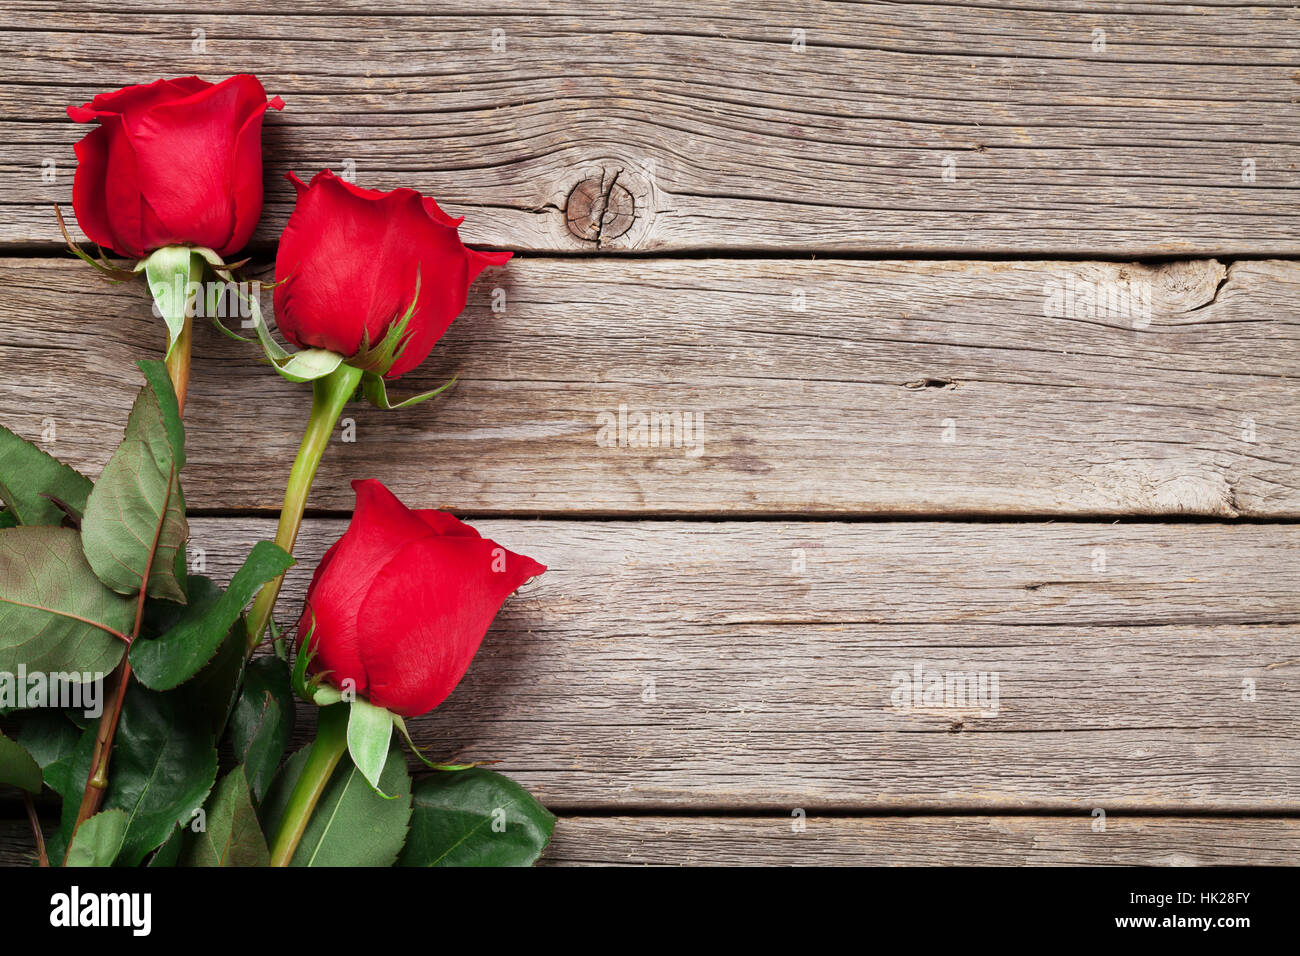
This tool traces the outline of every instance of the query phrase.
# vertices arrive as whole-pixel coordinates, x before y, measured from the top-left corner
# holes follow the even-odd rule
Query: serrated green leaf
[[[29,711],[16,718],[17,726],[16,739],[33,758],[46,776],[46,784],[58,793],[61,789],[49,781],[48,776],[52,767],[57,767],[73,753],[82,732],[63,711],[43,709]]]
[[[391,712],[359,697],[351,702],[347,732],[348,751],[355,765],[371,786],[386,797],[392,796],[382,791],[379,782],[384,767],[389,755],[394,720]]]
[[[296,866],[388,867],[393,865],[405,839],[411,804],[410,778],[400,751],[395,751],[387,760],[379,781],[382,791],[396,795],[394,799],[387,799],[377,794],[345,752],[320,798],[290,864]],[[276,834],[293,787],[301,773],[310,748],[304,748],[292,756],[276,779],[263,804],[262,816],[265,833]]]
[[[186,603],[183,581],[177,575],[177,562],[189,533],[179,481],[179,469],[162,408],[154,388],[147,384],[140,392],[128,418],[125,437],[111,457],[89,495],[81,529],[85,556],[98,577],[113,590],[126,595],[136,594],[145,586],[149,596]]]
[[[157,849],[150,857],[147,866],[151,868],[157,867],[161,868],[178,866],[184,843],[186,830],[182,827],[175,827],[168,838]]]
[[[245,673],[243,689],[229,720],[230,740],[236,761],[244,765],[249,785],[255,801],[260,803],[270,785],[288,744],[294,716],[293,695],[289,685],[289,670],[286,662],[276,657],[259,657],[249,662]]]
[[[19,522],[14,512],[7,508],[0,508],[0,529],[10,528],[18,526]],[[4,493],[0,490],[0,496]]]
[[[73,831],[85,786],[89,775],[96,735],[96,726],[82,731],[72,752],[44,768],[45,783],[62,798],[60,828],[47,836],[47,853],[52,863],[62,861]]]
[[[214,600],[200,604],[196,598],[193,613],[183,614],[175,626],[156,639],[136,641],[130,650],[130,661],[139,680],[146,686],[158,690],[171,689],[192,677],[212,658],[238,619],[241,611],[253,598],[262,584],[284,573],[294,562],[291,556],[272,542],[262,541],[256,544],[226,590]]]
[[[96,732],[94,728],[79,730],[74,729],[75,738],[70,740],[66,738],[51,742],[51,748],[44,752],[34,747],[29,750],[42,766],[46,785],[64,799],[65,811],[69,802],[73,802],[75,815],[75,803],[79,802],[88,774],[90,758]],[[75,793],[76,801],[71,799]]]
[[[0,425],[0,496],[15,522],[25,525],[61,525],[65,514],[50,498],[61,500],[78,518],[83,514],[92,485],[91,480]]]
[[[176,824],[189,821],[195,809],[201,807],[215,780],[218,756],[204,721],[176,706],[175,698],[135,686],[128,692],[117,734],[103,807],[126,809],[129,821],[121,854],[124,865],[137,866],[149,852],[167,840]]]
[[[128,825],[128,815],[120,809],[109,809],[89,817],[78,828],[69,848],[65,865],[69,867],[110,867],[121,850]]]
[[[158,601],[150,600],[145,602],[143,619],[140,626],[138,640],[152,640],[162,636],[195,611],[210,605],[220,597],[223,589],[207,575],[193,574],[187,576],[188,603],[183,605],[168,601]]]
[[[83,553],[79,534],[71,528],[36,526],[0,530],[0,671],[16,673],[21,664],[30,672],[108,674],[121,659],[134,620],[135,603],[104,586],[94,574]]]
[[[246,636],[241,618],[232,625],[225,640],[211,660],[193,677],[171,693],[198,718],[206,719],[206,725],[217,739],[222,735],[237,698],[245,664]]]
[[[136,364],[141,370],[148,386],[153,392],[158,403],[172,456],[177,470],[182,470],[186,463],[185,433],[180,411],[178,399],[166,363],[156,360],[139,360]]]
[[[215,787],[206,804],[206,826],[203,832],[185,831],[185,843],[179,861],[180,865],[194,867],[252,867],[269,865],[269,852],[250,799],[250,790],[242,767],[237,766]]]
[[[34,794],[40,794],[43,780],[41,767],[29,752],[17,742],[0,733],[0,784],[7,784]]]
[[[302,772],[310,753],[311,745],[306,745],[291,754],[279,769],[258,808],[258,813],[263,832],[268,835],[272,844],[278,832],[294,787]]]
[[[242,621],[237,620],[212,658],[190,679],[175,691],[174,697],[178,705],[198,719],[204,719],[214,734],[219,736],[224,727],[237,695],[244,663],[244,634],[235,632],[242,627]],[[182,621],[203,613],[222,597],[223,592],[215,582],[203,575],[189,575],[187,581],[189,602],[186,606],[163,601],[146,602],[145,619],[135,645],[158,638],[179,626]]]
[[[498,773],[478,768],[468,770],[434,774],[416,782],[410,833],[398,864],[402,866],[530,866],[538,859],[552,835],[556,818],[521,786]]]

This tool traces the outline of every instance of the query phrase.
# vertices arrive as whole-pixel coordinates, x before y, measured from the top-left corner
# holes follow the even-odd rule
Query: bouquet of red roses
[[[251,75],[212,84],[193,76],[127,88],[67,110],[74,121],[98,124],[78,145],[73,201],[78,224],[101,249],[95,258],[68,240],[74,252],[114,282],[143,277],[168,331],[164,361],[139,361],[143,382],[118,447],[94,482],[0,426],[0,782],[24,791],[40,865],[528,865],[548,841],[555,819],[519,785],[479,766],[432,763],[412,742],[404,720],[435,709],[457,686],[503,601],[545,567],[486,538],[448,513],[408,508],[374,478],[352,481],[357,503],[350,525],[317,566],[303,605],[277,623],[273,612],[318,465],[345,404],[361,397],[386,410],[414,405],[441,390],[390,403],[386,384],[421,364],[465,305],[468,288],[480,271],[511,256],[466,248],[453,218],[415,190],[371,191],[322,171],[305,184],[291,174],[298,200],[278,245],[273,296],[275,325],[296,351],[282,347],[262,318],[257,284],[241,281],[233,256],[248,243],[262,211],[261,123],[267,109],[284,107]],[[220,296],[236,296],[272,369],[313,389],[302,442],[290,469],[275,540],[256,543],[226,588],[188,569],[184,486],[186,397],[192,324]],[[313,743],[287,756],[297,697],[317,712]],[[45,837],[33,801],[47,788],[62,799],[61,822]],[[413,781],[407,751],[431,770]],[[124,266],[105,259],[104,247],[134,262]]]

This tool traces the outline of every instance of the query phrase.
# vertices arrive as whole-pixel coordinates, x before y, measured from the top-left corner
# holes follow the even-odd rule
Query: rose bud
[[[280,375],[294,382],[313,382],[313,400],[307,428],[291,473],[275,541],[291,552],[313,477],[332,430],[347,403],[359,393],[383,410],[410,406],[441,393],[449,384],[391,404],[385,383],[420,365],[465,305],[470,284],[486,266],[507,262],[510,252],[479,252],[465,247],[457,234],[461,220],[448,217],[433,200],[404,187],[386,193],[358,187],[325,170],[317,174],[308,186],[290,172],[299,197],[278,246],[274,300],[276,323],[282,335],[301,350],[291,353],[278,344],[261,318],[260,306],[253,309],[253,326],[269,361]],[[247,617],[250,646],[259,642],[269,625],[281,578],[266,584]]]
[[[460,682],[502,602],[529,578],[542,574],[547,568],[532,559],[504,549],[450,515],[436,510],[409,510],[378,480],[352,481],[356,496],[355,512],[345,533],[324,555],[311,582],[297,632],[299,644],[308,640],[312,670],[339,689],[350,679],[358,695],[400,716],[417,716],[436,708]]]
[[[79,163],[74,180],[73,203],[78,224],[93,242],[139,260],[154,250],[169,246],[198,246],[224,257],[246,245],[260,216],[263,197],[261,126],[266,109],[284,107],[279,96],[269,101],[260,82],[251,75],[236,75],[216,85],[192,76],[139,85],[95,96],[91,102],[66,110],[75,122],[100,124],[74,147]]]
[[[275,318],[282,335],[298,347],[324,349],[346,357],[353,364],[392,380],[420,365],[465,305],[470,284],[486,266],[504,264],[512,255],[508,252],[481,252],[465,247],[457,231],[462,220],[447,216],[433,200],[405,187],[383,192],[357,187],[326,170],[317,174],[308,186],[289,173],[298,193],[297,204],[282,235],[276,261]]]

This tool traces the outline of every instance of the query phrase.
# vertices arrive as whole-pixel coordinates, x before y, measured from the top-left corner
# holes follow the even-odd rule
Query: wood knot
[[[577,183],[568,195],[564,212],[566,224],[570,232],[578,239],[600,245],[604,242],[618,238],[629,231],[636,219],[636,203],[632,193],[618,181],[624,170],[602,171],[599,176],[592,176]]]

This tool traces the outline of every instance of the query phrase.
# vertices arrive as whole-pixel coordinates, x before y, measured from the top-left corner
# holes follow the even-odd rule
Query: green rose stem
[[[191,355],[191,345],[193,326],[192,308],[187,310],[182,330],[165,359],[165,363],[176,395],[179,414],[183,415],[190,373]]]
[[[90,769],[73,831],[100,809],[108,786],[108,768],[115,736],[131,675],[131,667],[125,654],[112,676],[114,689],[111,704],[102,714],[97,729]],[[194,300],[186,300],[182,330],[166,354],[165,364],[177,398],[178,412],[183,413],[190,374]],[[128,644],[137,637],[144,617],[143,611],[147,588],[141,584],[134,626]],[[196,255],[190,258],[185,278],[189,281],[202,281],[202,260]],[[152,562],[152,554],[143,579],[147,583]]]
[[[320,797],[347,747],[347,735],[349,708],[340,704],[320,708],[318,715],[317,736],[311,747],[303,769],[294,786],[270,852],[270,866],[284,867],[289,865]]]
[[[342,410],[354,394],[361,380],[363,370],[347,364],[340,364],[334,371],[313,381],[313,402],[305,433],[290,472],[274,543],[292,554],[308,496],[319,464]],[[253,604],[248,617],[248,650],[250,654],[261,640],[271,620],[273,608],[283,581],[281,575],[264,585]]]

